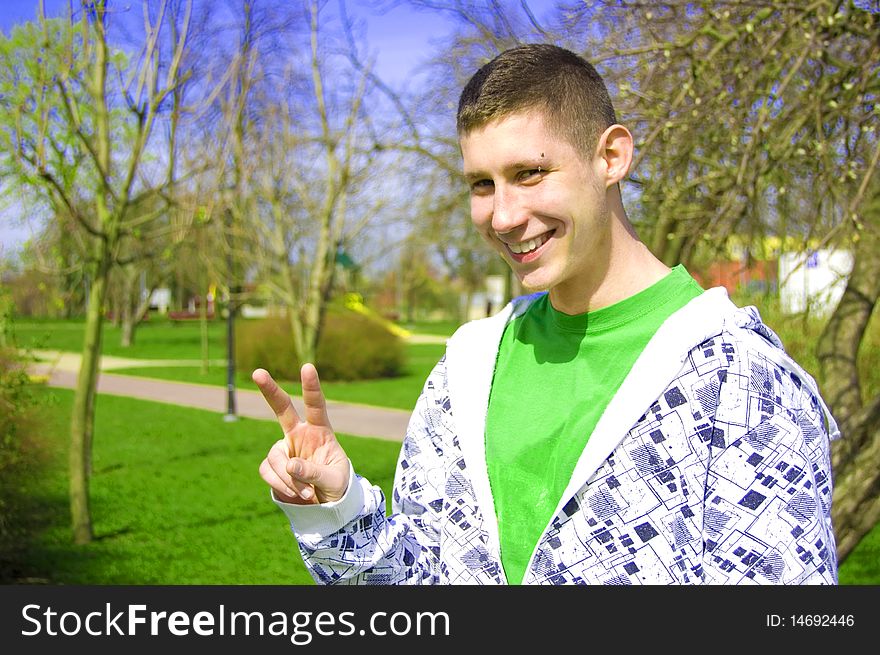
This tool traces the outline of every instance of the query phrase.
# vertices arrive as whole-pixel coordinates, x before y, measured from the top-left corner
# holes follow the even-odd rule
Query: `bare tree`
[[[113,18],[105,2],[83,2],[75,12],[76,29],[66,29],[67,22],[41,19],[39,43],[47,54],[32,62],[31,85],[23,101],[5,109],[4,131],[21,170],[30,177],[31,185],[74,218],[78,229],[89,236],[91,250],[87,266],[90,283],[82,363],[78,377],[71,420],[70,497],[74,542],[87,544],[92,538],[89,488],[96,388],[108,279],[124,240],[132,238],[163,214],[154,210],[136,211],[149,205],[146,200],[168,190],[169,180],[148,175],[145,161],[164,101],[181,81],[180,62],[187,43],[188,11],[181,21],[179,35],[163,62],[160,38],[167,3],[144,3],[141,49],[134,60],[113,49],[108,40],[108,26]],[[70,166],[63,146],[69,142],[82,157],[75,167]]]
[[[381,180],[397,156],[374,146],[371,119],[364,102],[370,90],[369,70],[355,70],[332,45],[333,35],[323,25],[322,3],[308,2],[305,14],[308,30],[299,41],[305,40],[307,56],[299,57],[293,51],[288,59],[292,62],[274,84],[263,82],[253,102],[260,109],[250,136],[248,177],[252,203],[249,215],[241,217],[247,227],[253,273],[287,310],[296,353],[303,362],[315,360],[325,311],[335,289],[338,253],[356,250],[371,229],[378,229],[399,217]],[[390,244],[386,242],[381,249],[366,256],[386,257]],[[252,74],[264,75],[259,60]]]

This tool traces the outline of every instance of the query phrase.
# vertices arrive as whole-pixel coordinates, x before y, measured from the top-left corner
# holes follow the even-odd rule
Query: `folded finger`
[[[309,485],[292,477],[288,472],[287,467],[290,460],[288,453],[288,446],[284,440],[280,440],[275,443],[267,456],[266,461],[275,475],[275,478],[283,485],[289,489],[288,493],[292,493],[297,496],[302,496],[302,491],[310,487]]]
[[[297,499],[297,494],[294,490],[287,486],[270,464],[268,459],[264,459],[259,468],[259,472],[264,481],[270,486],[279,500],[290,503]]]

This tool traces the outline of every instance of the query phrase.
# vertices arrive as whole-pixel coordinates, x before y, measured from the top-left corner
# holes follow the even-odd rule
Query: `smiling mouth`
[[[519,255],[524,255],[533,252],[542,246],[550,237],[552,233],[548,232],[530,240],[514,244],[506,244],[509,250],[513,253]]]

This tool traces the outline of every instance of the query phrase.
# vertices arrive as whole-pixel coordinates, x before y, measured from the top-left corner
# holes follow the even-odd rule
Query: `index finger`
[[[288,394],[279,386],[265,369],[255,369],[252,374],[252,380],[256,383],[265,399],[275,414],[286,436],[300,423],[300,419]],[[291,455],[295,453],[291,447]]]

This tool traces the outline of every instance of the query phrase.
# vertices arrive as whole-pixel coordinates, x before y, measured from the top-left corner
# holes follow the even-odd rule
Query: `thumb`
[[[316,484],[320,482],[322,474],[320,470],[324,467],[308,460],[297,457],[292,457],[287,464],[287,470],[290,475],[297,480],[309,484]]]
[[[314,486],[320,503],[338,500],[345,494],[349,483],[349,465],[347,459],[344,467],[337,465],[328,465],[320,464],[301,458],[295,457],[290,459],[287,465],[287,472],[296,480]]]

